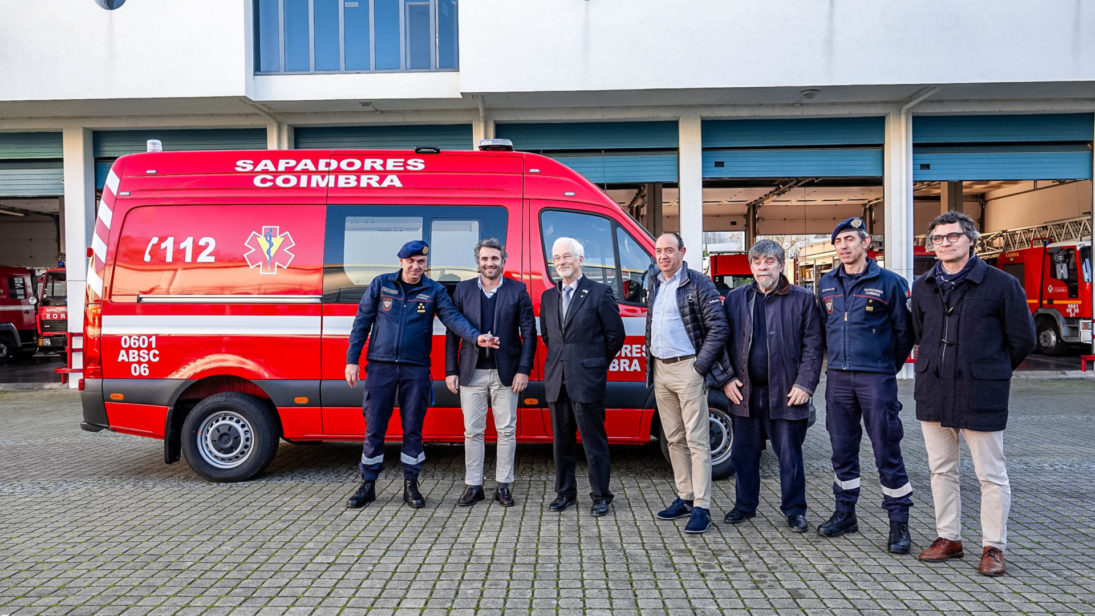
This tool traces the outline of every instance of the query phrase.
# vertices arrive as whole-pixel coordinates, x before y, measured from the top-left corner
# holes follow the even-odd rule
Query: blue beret
[[[835,243],[837,235],[846,230],[865,230],[865,224],[862,218],[858,217],[851,217],[840,222],[831,234],[831,243]]]
[[[425,241],[419,240],[413,240],[404,244],[397,254],[398,258],[402,259],[409,258],[413,256],[422,255],[424,256],[428,254],[429,246]]]

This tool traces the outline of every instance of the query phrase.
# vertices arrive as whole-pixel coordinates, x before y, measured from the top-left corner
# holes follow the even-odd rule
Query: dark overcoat
[[[951,308],[946,307],[934,267],[913,284],[911,299],[912,322],[917,343],[915,388],[916,416],[921,421],[939,422],[945,427],[983,431],[1000,431],[1006,428],[1012,372],[1035,347],[1035,328],[1022,286],[1016,278],[978,259],[963,282],[952,291]]]

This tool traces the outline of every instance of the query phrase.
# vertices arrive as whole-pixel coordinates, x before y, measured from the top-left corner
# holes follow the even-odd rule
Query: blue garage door
[[[496,124],[495,137],[510,139],[516,150],[546,155],[572,168],[595,184],[630,184],[656,182],[676,182],[678,178],[678,124],[674,122],[595,122],[591,123],[528,123]]]
[[[913,180],[959,181],[964,180],[989,180],[1092,179],[1092,158],[1091,143],[1095,122],[1093,114],[1051,114],[1047,115],[946,116],[917,116],[913,122],[914,159],[913,164]]]
[[[376,126],[322,127],[298,127],[294,129],[295,148],[300,149],[379,149],[412,150],[418,147],[437,147],[443,150],[472,150],[474,146],[472,127],[469,123],[460,125],[420,125]]]
[[[850,177],[877,178],[883,175],[884,118],[879,117],[855,118],[744,120],[707,120],[702,123],[703,177],[713,179],[819,177]]]
[[[62,134],[58,132],[37,132],[33,133],[0,133],[0,197],[46,197],[63,195],[63,153]]]
[[[238,150],[265,150],[267,145],[267,134],[264,128],[255,129],[217,129],[161,130],[150,129],[117,131],[96,131],[93,136],[93,154],[96,166],[96,187],[101,189],[112,164],[119,157],[127,154],[147,151],[146,141],[150,139],[161,140],[164,151]]]

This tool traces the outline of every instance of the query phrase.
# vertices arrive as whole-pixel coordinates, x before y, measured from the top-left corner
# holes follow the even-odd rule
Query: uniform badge
[[[831,314],[833,311],[833,300],[829,299],[828,299],[824,302],[827,313]]]
[[[873,300],[868,300],[865,307],[865,311],[868,312],[873,312],[874,310],[874,304]]]
[[[421,254],[424,256],[428,254],[429,248],[428,246],[423,246],[423,247],[421,250]]]
[[[863,222],[862,219],[858,218],[853,218],[849,223],[853,228],[857,229],[863,226]]]
[[[420,301],[417,305],[417,313],[421,314],[425,314],[426,312],[426,304]]]
[[[381,303],[382,309],[388,311],[391,309],[393,302],[392,298],[384,298]]]

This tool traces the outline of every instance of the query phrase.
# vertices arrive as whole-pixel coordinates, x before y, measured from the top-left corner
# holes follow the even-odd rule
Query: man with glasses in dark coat
[[[1022,286],[1016,278],[983,262],[973,251],[979,235],[972,218],[960,212],[946,212],[930,222],[927,245],[933,247],[938,260],[935,266],[913,285],[911,306],[913,325],[918,343],[915,389],[916,414],[921,424],[928,456],[938,538],[918,556],[923,561],[936,562],[964,556],[960,533],[959,438],[967,442],[981,488],[982,556],[978,567],[981,575],[998,576],[1005,573],[1004,559],[1011,494],[1003,449],[1012,372],[1035,346],[1035,329]]]

